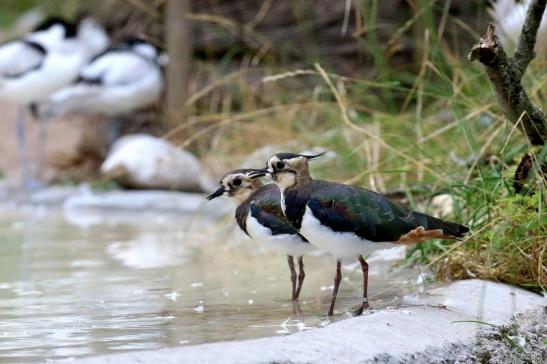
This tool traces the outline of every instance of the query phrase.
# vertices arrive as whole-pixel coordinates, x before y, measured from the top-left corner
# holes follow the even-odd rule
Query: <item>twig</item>
[[[531,102],[521,83],[522,76],[530,62],[535,56],[534,49],[537,33],[546,5],[546,0],[531,0],[516,51],[513,57],[508,57],[496,35],[494,24],[490,23],[485,33],[478,44],[473,47],[468,56],[470,61],[478,60],[486,67],[486,71],[497,97],[499,103],[510,121],[515,124],[522,117],[522,126],[531,143],[535,145],[543,145],[547,139],[547,125],[543,111]]]
[[[546,4],[546,0],[535,0],[530,2],[526,16],[513,59],[517,62],[519,72],[517,76],[522,77],[529,64],[535,56],[534,45],[535,47],[537,33],[545,10]]]

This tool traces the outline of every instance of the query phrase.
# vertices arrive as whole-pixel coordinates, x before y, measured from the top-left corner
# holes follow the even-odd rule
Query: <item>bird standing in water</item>
[[[280,204],[286,217],[299,233],[315,246],[334,255],[336,259],[336,275],[334,281],[334,288],[328,315],[333,317],[336,298],[341,280],[341,263],[343,259],[358,259],[361,265],[363,276],[363,290],[362,303],[353,314],[360,315],[368,306],[368,264],[362,256],[385,245],[398,244],[408,245],[422,242],[431,239],[461,239],[469,229],[462,225],[440,219],[407,209],[394,203],[377,193],[353,186],[313,179],[309,173],[308,162],[326,152],[315,155],[305,155],[289,153],[278,153],[269,158],[266,168],[252,174],[253,179],[266,175],[276,183],[281,192]]]
[[[29,107],[34,117],[40,121],[39,141],[40,145],[38,153],[41,159],[45,154],[47,119],[42,119],[36,111],[36,104],[44,100],[54,92],[66,86],[75,80],[82,66],[88,62],[92,57],[101,52],[108,46],[109,39],[103,29],[90,19],[85,19],[77,24],[70,23],[60,18],[53,17],[44,21],[30,33],[19,39],[13,40],[0,45],[0,98],[13,102],[19,105],[17,120],[17,136],[22,162],[23,182],[26,187],[32,187],[32,179],[27,156],[25,132],[25,111]]]
[[[280,192],[275,184],[263,185],[259,179],[251,177],[261,171],[250,169],[239,169],[227,173],[220,181],[221,187],[208,197],[209,201],[224,194],[234,199],[239,203],[235,215],[237,223],[244,233],[273,250],[286,254],[291,274],[292,291],[291,296],[292,300],[298,300],[305,276],[303,260],[302,256],[316,249],[303,237],[296,230],[283,215],[280,203]],[[299,267],[299,272],[297,276],[294,261],[296,255]]]

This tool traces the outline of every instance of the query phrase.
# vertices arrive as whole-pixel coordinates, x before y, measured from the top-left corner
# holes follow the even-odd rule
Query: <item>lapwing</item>
[[[290,272],[290,277],[292,284],[291,300],[298,300],[305,277],[304,265],[302,256],[316,250],[289,222],[283,214],[280,203],[281,196],[278,187],[272,183],[263,185],[261,180],[251,177],[260,170],[248,169],[239,169],[227,173],[220,181],[220,188],[206,198],[210,200],[220,196],[228,196],[236,200],[239,204],[235,213],[237,223],[242,231],[253,239],[258,241],[273,250],[286,254]],[[293,257],[297,257],[299,267],[299,271],[297,276]]]
[[[115,139],[119,135],[120,117],[158,102],[164,89],[164,83],[162,69],[167,63],[168,59],[167,55],[154,45],[140,38],[132,37],[110,48],[90,61],[80,72],[78,79],[74,83],[52,95],[44,106],[44,112],[48,115],[60,115],[70,113],[97,114],[113,117],[111,139]]]
[[[366,189],[343,184],[313,179],[309,173],[308,162],[324,154],[324,152],[316,155],[307,155],[288,153],[279,153],[272,156],[267,162],[267,167],[250,175],[254,178],[266,175],[276,183],[281,192],[281,207],[286,217],[299,233],[315,246],[334,255],[336,259],[336,273],[331,303],[328,314],[333,317],[336,298],[341,279],[341,263],[343,259],[358,259],[361,265],[363,276],[363,292],[362,303],[353,314],[360,315],[368,306],[368,264],[362,256],[373,250],[385,245],[398,244],[408,245],[422,242],[431,239],[461,239],[469,229],[463,225],[446,221],[418,212],[413,211],[396,204],[379,194]]]
[[[0,98],[19,104],[19,110],[17,118],[17,137],[23,164],[23,182],[27,184],[31,183],[25,143],[25,109],[29,107],[34,117],[38,119],[36,104],[44,100],[54,92],[68,85],[76,79],[81,68],[85,64],[94,56],[103,51],[108,45],[109,40],[103,29],[90,19],[85,19],[77,24],[70,23],[60,18],[55,17],[47,19],[35,28],[32,32],[21,38],[3,43],[0,47]],[[45,123],[47,119],[42,119],[40,124],[39,141],[41,148],[39,155],[43,158],[47,127]]]

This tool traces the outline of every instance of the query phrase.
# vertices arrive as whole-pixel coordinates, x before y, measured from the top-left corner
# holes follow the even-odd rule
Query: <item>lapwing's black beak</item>
[[[218,189],[213,193],[207,197],[207,200],[211,200],[215,198],[219,197],[223,195],[225,191],[224,187],[222,187]]]
[[[257,169],[255,170],[249,174],[249,176],[252,180],[253,179],[265,176],[269,174],[269,173],[268,169]]]

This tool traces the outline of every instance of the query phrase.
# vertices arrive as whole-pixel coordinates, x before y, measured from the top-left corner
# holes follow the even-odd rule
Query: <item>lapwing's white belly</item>
[[[312,252],[316,250],[311,244],[302,240],[298,235],[288,234],[281,234],[273,235],[270,229],[263,226],[249,213],[247,218],[246,225],[247,231],[250,237],[262,244],[269,249],[285,254],[295,256],[301,256]]]
[[[346,258],[356,258],[360,255],[367,255],[376,250],[393,247],[394,244],[386,242],[374,242],[364,239],[353,233],[347,232],[336,232],[326,226],[321,225],[320,221],[315,217],[307,205],[301,225],[300,233],[310,242],[318,248],[332,254],[337,258],[341,259]]]

